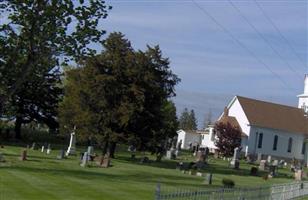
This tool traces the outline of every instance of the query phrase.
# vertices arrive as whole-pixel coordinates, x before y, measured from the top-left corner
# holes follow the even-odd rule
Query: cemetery
[[[36,148],[30,145],[5,145],[0,150],[0,176],[6,182],[0,188],[0,193],[9,199],[35,199],[43,197],[47,199],[142,199],[153,199],[155,189],[158,184],[165,189],[192,188],[200,188],[211,189],[224,187],[233,187],[237,188],[244,187],[269,186],[273,184],[293,182],[297,180],[305,180],[307,170],[291,164],[283,164],[275,160],[269,162],[265,160],[250,162],[240,157],[236,148],[232,158],[216,158],[206,149],[200,149],[196,152],[174,148],[167,152],[161,162],[156,162],[154,156],[147,152],[132,151],[134,156],[127,146],[119,146],[115,158],[111,159],[108,155],[102,156],[100,150],[92,146],[76,146],[71,139],[68,145],[47,144],[43,149],[39,143],[35,144]],[[67,150],[75,150],[73,154]],[[178,155],[174,154],[176,150]]]

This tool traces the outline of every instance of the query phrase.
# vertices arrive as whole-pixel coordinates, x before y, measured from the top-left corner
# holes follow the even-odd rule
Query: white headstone
[[[76,140],[75,129],[76,129],[74,126],[74,131],[71,133],[70,142],[69,146],[66,152],[67,157],[69,155],[75,155],[76,153]]]
[[[45,146],[42,146],[41,149],[42,154],[44,151]]]
[[[87,152],[90,156],[91,155],[94,153],[94,147],[92,146],[88,146]]]
[[[88,159],[89,155],[88,152],[85,152],[83,156],[83,159],[81,165],[82,167],[86,167],[88,162],[89,157]]]
[[[51,149],[47,149],[46,154],[50,154],[51,153]]]

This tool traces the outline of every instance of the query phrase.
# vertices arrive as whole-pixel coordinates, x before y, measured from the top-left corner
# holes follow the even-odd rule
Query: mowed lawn
[[[213,186],[208,186],[203,184],[204,178],[181,173],[180,171],[175,170],[176,162],[193,160],[193,158],[187,153],[175,161],[164,160],[160,163],[153,162],[145,164],[140,164],[138,160],[133,161],[125,150],[117,152],[117,158],[112,160],[112,167],[108,168],[97,168],[93,162],[90,167],[84,168],[79,165],[80,156],[72,156],[64,160],[57,160],[56,157],[59,153],[59,150],[53,150],[51,154],[41,153],[40,150],[32,150],[28,149],[28,161],[19,161],[20,153],[23,148],[16,146],[5,146],[0,152],[4,153],[6,163],[0,163],[0,200],[20,200],[24,199],[39,200],[77,200],[81,199],[100,200],[139,200],[154,199],[154,193],[157,183],[161,183],[162,190],[175,190],[181,188],[201,188],[220,187],[222,178],[229,178],[235,181],[236,187],[245,187],[262,186],[293,181],[291,172],[287,169],[281,169],[279,177],[265,181],[260,177],[249,176],[249,171],[251,166],[241,162],[240,170],[234,170],[228,167],[228,161],[210,159],[210,165],[205,172],[213,172]],[[85,148],[81,148],[78,150],[85,150]],[[151,160],[155,158],[150,156]]]

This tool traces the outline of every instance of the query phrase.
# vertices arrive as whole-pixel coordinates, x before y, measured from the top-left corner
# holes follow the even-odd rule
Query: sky
[[[293,106],[297,106],[297,95],[303,93],[303,86],[304,74],[308,73],[307,55],[308,31],[308,0],[241,0],[234,1],[190,0],[110,0],[106,3],[113,7],[108,16],[101,24],[107,32],[120,31],[130,40],[135,49],[145,49],[146,45],[159,45],[165,57],[169,57],[172,71],[181,78],[181,82],[176,88],[177,95],[173,100],[176,105],[178,114],[182,112],[184,108],[194,109],[201,129],[206,114],[211,110],[214,120],[223,110],[224,106],[236,95],[244,96]]]

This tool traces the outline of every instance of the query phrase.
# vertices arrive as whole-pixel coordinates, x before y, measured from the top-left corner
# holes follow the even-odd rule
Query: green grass
[[[215,159],[210,160],[210,165],[205,172],[213,172],[213,186],[207,186],[203,184],[204,178],[181,173],[182,172],[175,170],[176,163],[180,160],[174,161],[164,160],[160,163],[153,162],[146,164],[139,164],[139,162],[130,160],[129,155],[125,150],[116,153],[117,158],[112,160],[112,167],[108,168],[99,168],[94,165],[86,168],[79,167],[79,156],[73,156],[63,160],[55,159],[60,150],[53,150],[52,155],[47,155],[38,151],[28,150],[28,161],[20,161],[19,158],[22,147],[14,146],[5,146],[5,148],[0,150],[5,155],[6,163],[0,163],[0,200],[20,200],[24,199],[39,200],[75,200],[84,199],[115,200],[119,199],[132,200],[137,200],[154,199],[154,191],[158,182],[161,183],[161,188],[166,189],[175,190],[181,188],[201,188],[220,187],[222,178],[228,178],[234,180],[237,187],[262,186],[293,181],[292,176],[288,169],[281,169],[279,177],[265,181],[260,177],[255,177],[249,176],[250,165],[241,162],[240,170],[234,170],[227,167],[229,162],[221,160]],[[187,161],[192,160],[192,157],[185,152],[180,159]]]

